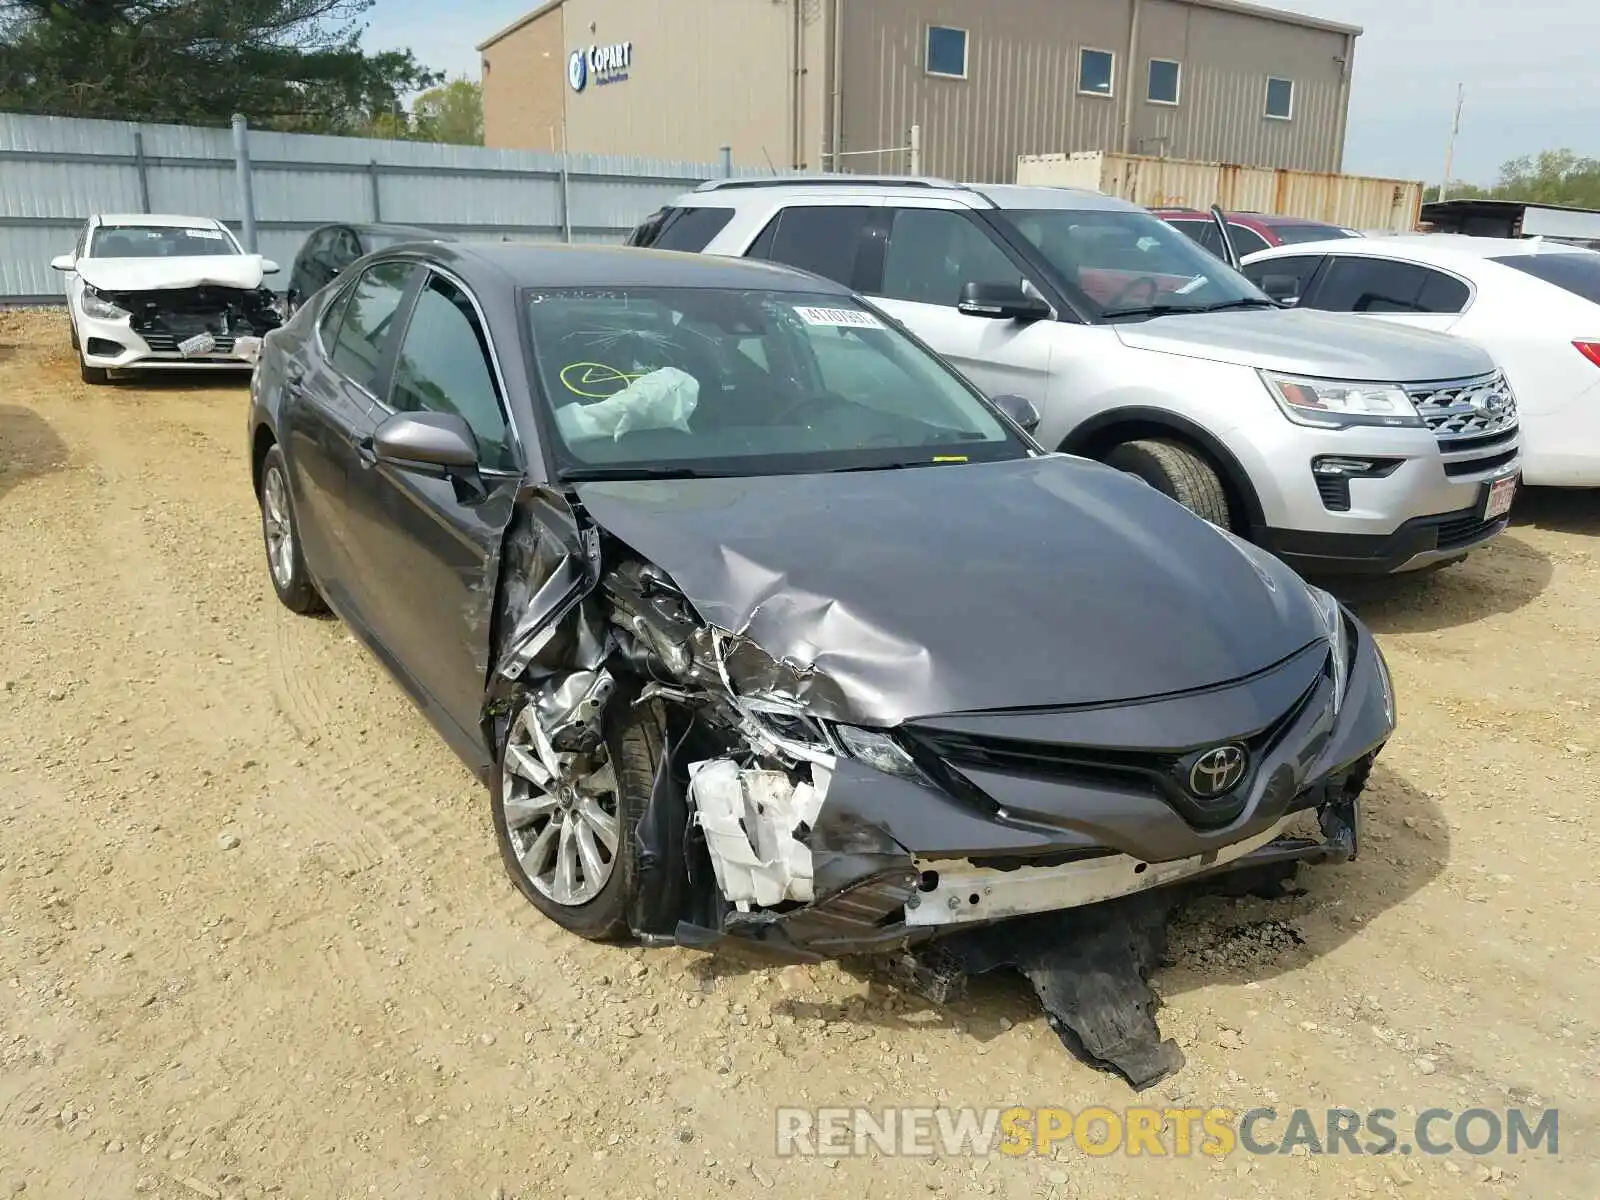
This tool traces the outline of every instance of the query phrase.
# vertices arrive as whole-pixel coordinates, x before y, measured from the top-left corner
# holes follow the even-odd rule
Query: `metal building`
[[[500,147],[708,159],[727,146],[739,166],[925,173],[977,181],[1010,181],[1019,156],[1097,150],[1327,172],[1341,167],[1357,27],[1227,0],[550,0],[481,44],[487,145]]]

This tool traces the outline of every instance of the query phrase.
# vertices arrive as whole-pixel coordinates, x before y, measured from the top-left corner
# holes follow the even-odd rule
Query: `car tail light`
[[[1573,343],[1576,349],[1595,365],[1600,367],[1600,341],[1578,340]]]

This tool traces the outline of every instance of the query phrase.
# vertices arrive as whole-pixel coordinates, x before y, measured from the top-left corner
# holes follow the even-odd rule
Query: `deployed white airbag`
[[[689,432],[688,422],[697,407],[699,384],[694,377],[676,368],[668,367],[656,370],[633,381],[629,386],[604,400],[591,404],[573,403],[556,410],[557,424],[562,434],[571,441],[607,437],[618,440],[628,431],[670,429]]]
[[[770,907],[786,901],[810,902],[814,899],[812,855],[808,847],[794,836],[797,829],[815,822],[827,787],[826,773],[814,783],[794,783],[785,772],[742,770],[735,761],[724,759],[690,764],[690,796],[695,808],[694,819],[704,833],[719,889],[727,899],[745,911],[752,905]]]

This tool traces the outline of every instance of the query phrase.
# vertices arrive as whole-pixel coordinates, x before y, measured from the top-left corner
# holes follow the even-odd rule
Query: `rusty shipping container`
[[[1424,184],[1414,181],[1159,158],[1093,151],[1082,153],[1020,156],[1016,177],[1019,184],[1078,187],[1118,196],[1150,208],[1167,207],[1209,208],[1214,202],[1229,211],[1272,213],[1320,220],[1359,230],[1408,232],[1417,228]]]

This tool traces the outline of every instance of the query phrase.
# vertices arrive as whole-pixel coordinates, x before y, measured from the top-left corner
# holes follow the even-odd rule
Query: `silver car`
[[[770,259],[847,283],[936,350],[994,397],[1024,397],[1038,413],[1035,434],[1045,445],[1129,470],[1201,515],[1271,550],[1307,574],[1383,574],[1448,564],[1504,530],[1520,473],[1517,403],[1496,363],[1480,348],[1447,336],[1284,307],[1223,262],[1142,208],[1098,193],[1056,188],[965,185],[934,180],[832,177],[721,181],[705,185],[653,216],[630,237],[631,245]]]

